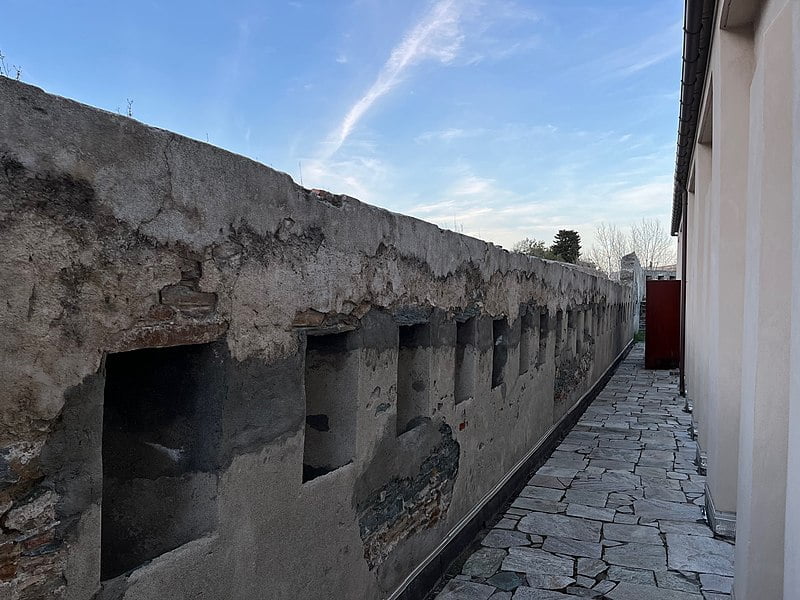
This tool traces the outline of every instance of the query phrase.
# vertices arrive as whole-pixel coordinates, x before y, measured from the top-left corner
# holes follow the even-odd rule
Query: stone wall
[[[15,598],[214,598],[239,599],[386,598],[607,369],[634,331],[631,288],[569,266],[528,257],[342,196],[299,187],[289,176],[223,150],[0,78],[0,273],[3,401],[0,405],[0,596]]]

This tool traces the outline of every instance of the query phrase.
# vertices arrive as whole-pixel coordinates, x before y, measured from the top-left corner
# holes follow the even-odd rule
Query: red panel
[[[681,282],[677,280],[648,280],[646,284],[646,328],[645,351],[645,367],[651,369],[665,369],[674,368],[679,365],[680,351],[680,312]]]

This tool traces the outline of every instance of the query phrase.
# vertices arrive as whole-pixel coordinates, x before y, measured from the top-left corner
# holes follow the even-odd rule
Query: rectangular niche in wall
[[[493,336],[492,382],[492,388],[497,387],[503,383],[504,379],[504,372],[508,356],[508,322],[506,318],[494,319],[492,328]]]
[[[478,350],[476,342],[477,334],[477,321],[474,317],[462,322],[456,321],[456,345],[455,354],[454,387],[455,403],[459,404],[474,396],[477,368]]]
[[[556,315],[555,338],[555,358],[557,362],[562,351],[563,339],[563,310],[557,310]]]
[[[101,580],[107,580],[127,572],[166,552],[210,532],[216,525],[216,494],[222,408],[226,387],[223,346],[219,343],[138,350],[107,355],[102,447],[103,478],[101,530]]]
[[[584,340],[588,341],[589,339],[593,338],[594,334],[594,309],[590,307],[586,309],[584,319],[584,328],[583,332],[584,336]]]
[[[539,313],[538,345],[537,366],[540,366],[545,363],[546,359],[547,346],[547,342],[549,334],[548,326],[548,313],[546,310]]]
[[[396,430],[399,435],[413,428],[419,421],[419,417],[428,416],[429,408],[431,345],[430,325],[426,324],[399,326],[399,338],[397,380],[397,399]]]
[[[303,464],[303,482],[309,481],[351,462],[354,458],[356,425],[358,353],[351,343],[352,333],[338,333],[326,335],[307,335],[305,370],[306,418]]]
[[[575,310],[569,309],[567,312],[567,342],[569,350],[573,355],[577,353],[577,339],[575,327]]]
[[[522,374],[527,372],[529,368],[531,360],[531,348],[534,329],[534,316],[529,309],[522,314],[520,321],[519,363],[519,369],[518,373]]]

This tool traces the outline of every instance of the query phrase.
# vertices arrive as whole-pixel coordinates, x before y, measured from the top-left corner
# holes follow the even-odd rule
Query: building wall
[[[3,400],[0,415],[0,596],[15,598],[199,598],[386,598],[596,381],[631,340],[638,308],[631,288],[566,265],[527,257],[341,196],[297,186],[288,176],[224,151],[0,77],[0,278]]]
[[[687,231],[687,266],[680,274],[686,283],[686,368],[687,392],[694,403],[694,418],[708,471],[706,507],[709,519],[719,532],[732,534],[735,519],[736,553],[735,597],[739,600],[766,598],[793,598],[798,588],[800,553],[799,487],[800,453],[797,440],[799,430],[796,374],[797,370],[797,280],[800,161],[797,146],[800,130],[800,36],[800,4],[790,0],[770,0],[762,3],[728,0],[719,3],[704,93],[704,103],[688,193],[688,210],[682,225]]]

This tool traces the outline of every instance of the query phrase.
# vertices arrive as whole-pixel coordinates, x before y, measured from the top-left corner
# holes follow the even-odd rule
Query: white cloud
[[[431,141],[449,142],[454,140],[480,136],[486,134],[488,130],[481,128],[472,129],[456,128],[448,128],[442,130],[426,131],[417,136],[414,140],[417,144]]]
[[[459,26],[462,4],[456,0],[439,0],[423,18],[405,35],[400,43],[395,47],[373,83],[363,96],[351,107],[340,124],[328,140],[325,156],[330,157],[339,150],[362,118],[377,100],[388,93],[402,81],[407,70],[412,66],[426,59],[436,60],[444,64],[451,62],[457,55],[464,38]]]
[[[494,190],[494,180],[492,179],[477,177],[473,175],[467,175],[453,185],[449,191],[449,195],[460,196],[482,196]]]

